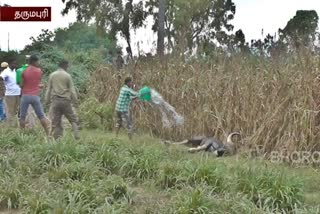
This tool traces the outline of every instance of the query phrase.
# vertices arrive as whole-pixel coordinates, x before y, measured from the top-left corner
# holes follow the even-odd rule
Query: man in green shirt
[[[118,98],[116,105],[117,120],[116,129],[116,135],[118,136],[119,131],[122,126],[123,126],[123,122],[126,122],[128,133],[129,139],[132,139],[132,134],[133,129],[132,120],[129,110],[129,105],[130,107],[131,100],[136,99],[138,96],[138,92],[132,90],[133,84],[133,80],[129,77],[125,78],[125,83],[123,87],[121,88],[119,97]]]
[[[48,82],[47,90],[45,99],[47,105],[51,104],[50,105],[52,117],[51,126],[54,139],[60,138],[63,134],[62,119],[63,114],[66,117],[72,126],[73,132],[76,139],[80,138],[77,118],[72,107],[72,103],[77,106],[77,94],[72,80],[71,75],[66,72],[68,68],[68,63],[66,60],[62,60],[59,64],[59,69],[51,74],[50,74]]]
[[[23,64],[21,68],[17,69],[16,73],[17,75],[16,80],[18,85],[21,85],[21,81],[22,73],[28,66],[28,64]]]

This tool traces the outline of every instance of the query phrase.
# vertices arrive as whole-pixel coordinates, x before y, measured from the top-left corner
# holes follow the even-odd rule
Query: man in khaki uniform
[[[66,60],[62,60],[59,64],[59,69],[51,74],[49,77],[47,90],[46,95],[46,104],[49,105],[50,103],[50,109],[52,116],[51,126],[54,139],[57,139],[63,135],[62,116],[66,117],[72,126],[74,137],[79,140],[79,130],[77,122],[77,118],[74,112],[72,107],[72,103],[77,105],[77,96],[76,92],[71,76],[66,72],[68,68],[68,63]]]

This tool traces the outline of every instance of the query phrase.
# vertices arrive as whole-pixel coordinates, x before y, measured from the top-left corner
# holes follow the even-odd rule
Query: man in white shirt
[[[20,99],[21,91],[20,86],[17,84],[16,79],[17,78],[16,74],[16,70],[17,64],[15,59],[11,59],[9,62],[9,67],[4,70],[0,75],[4,82],[6,90],[5,93],[5,99],[7,118],[7,124],[11,127],[13,127],[17,125],[17,119],[15,118],[17,115],[20,103]]]

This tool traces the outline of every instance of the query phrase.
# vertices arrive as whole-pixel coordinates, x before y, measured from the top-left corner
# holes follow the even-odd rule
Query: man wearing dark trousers
[[[50,105],[52,117],[51,125],[53,138],[57,139],[63,135],[62,116],[66,117],[72,126],[74,136],[77,140],[80,138],[77,118],[71,104],[77,105],[77,96],[76,92],[71,75],[67,73],[68,67],[68,61],[62,60],[59,64],[59,69],[51,74],[49,78],[46,95],[46,104]]]

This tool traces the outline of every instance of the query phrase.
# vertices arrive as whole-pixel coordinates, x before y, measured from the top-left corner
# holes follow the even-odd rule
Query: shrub
[[[296,212],[294,213],[305,214],[316,214],[320,213],[320,207],[318,206],[316,207],[305,207],[301,209],[297,209],[293,210]]]
[[[1,170],[0,172],[4,174],[9,171],[16,167],[17,163],[16,158],[14,155],[10,154],[0,154],[0,170]]]
[[[24,198],[24,208],[25,206],[26,213],[31,214],[43,214],[48,212],[48,210],[51,210],[53,205],[52,202],[54,199],[49,196],[50,195],[52,196],[54,194],[51,194],[48,195],[48,192],[44,191],[39,191],[33,190],[28,196]],[[51,191],[53,191],[52,188]]]
[[[93,129],[101,127],[107,130],[111,130],[112,129],[113,121],[113,116],[114,114],[112,106],[110,104],[106,104],[100,103],[94,98],[88,98],[82,102],[79,108],[79,117],[83,124],[86,128]]]
[[[88,146],[76,144],[72,142],[65,142],[62,138],[59,143],[47,144],[38,145],[31,147],[31,151],[35,153],[35,157],[37,161],[41,163],[43,167],[54,166],[52,167],[57,167],[63,164],[72,162],[73,161],[78,161],[87,157],[88,153]]]
[[[209,163],[205,162],[198,163],[194,161],[179,161],[172,163],[165,163],[164,165],[160,166],[158,179],[157,180],[158,184],[163,188],[180,188],[186,185],[192,186],[194,187],[201,184],[207,185],[207,187],[212,191],[218,192],[222,192],[225,190],[228,179],[224,172],[227,170],[221,164],[215,163],[217,165],[209,165]]]
[[[254,214],[262,214],[273,213],[271,212],[266,212],[261,209],[257,208],[253,202],[245,197],[244,195],[240,194],[230,193],[232,194],[216,195],[212,196],[211,199],[214,205],[214,213],[218,214],[222,214],[226,213],[233,214],[243,213]]]
[[[133,192],[130,191],[127,184],[126,183],[122,177],[118,176],[110,176],[107,181],[106,184],[108,193],[109,193],[112,198],[110,199],[112,200],[111,203],[113,203],[116,201],[120,200],[124,200],[130,203],[132,202],[133,198]]]
[[[188,182],[192,185],[196,185],[202,183],[203,183],[209,186],[211,190],[218,192],[225,190],[225,186],[227,182],[227,181],[226,175],[222,172],[225,172],[224,167],[223,167],[218,164],[218,166],[212,165],[207,164],[209,163],[202,163],[194,167],[190,172],[190,167],[188,171],[187,169],[188,177]]]
[[[61,60],[65,58],[65,56],[64,52],[60,49],[59,48],[50,46],[51,47],[40,53],[40,64],[42,69],[44,73],[44,76],[47,77],[53,72],[58,69],[58,65]]]
[[[177,201],[175,205],[175,209],[174,213],[181,214],[197,214],[212,213],[210,212],[216,208],[213,205],[213,201],[211,201],[204,190],[200,188],[195,188],[197,189],[190,190],[190,192],[182,192],[182,193],[178,195]]]
[[[68,179],[73,180],[78,180],[78,181],[91,179],[92,178],[99,178],[101,175],[99,168],[95,167],[95,165],[89,161],[85,160],[68,164],[65,164],[59,167],[53,167],[49,168],[48,177],[50,182],[57,182],[59,181],[64,182]]]
[[[284,211],[286,212],[291,211],[297,206],[301,205],[302,199],[302,186],[301,181],[291,177],[286,177],[288,176],[281,172],[276,172],[267,168],[263,170],[255,168],[240,168],[237,173],[237,190],[247,195],[258,207],[265,208],[269,208],[273,210]]]
[[[13,131],[7,130],[5,130],[0,136],[0,148],[5,149],[10,149],[19,150],[23,149],[28,146],[33,144],[38,141],[38,136],[36,135],[21,133],[20,132],[18,133]]]
[[[25,188],[25,184],[23,180],[23,175],[22,177],[19,173],[13,172],[10,175],[2,176],[0,180],[0,207],[3,208],[7,208],[11,209],[20,207],[22,192]]]
[[[98,208],[102,206],[107,203],[114,204],[122,201],[128,203],[132,202],[132,192],[129,190],[127,185],[121,177],[117,176],[110,176],[103,179],[98,179],[92,178],[91,180],[75,181],[71,181],[65,184],[65,188],[67,188],[68,192],[65,191],[64,196],[64,202],[69,206],[74,204],[78,204],[82,206],[86,207],[87,210],[93,210]]]
[[[96,152],[95,156],[96,162],[98,165],[98,166],[102,167],[107,170],[109,174],[114,173],[115,173],[120,169],[121,165],[121,161],[119,160],[122,155],[119,153],[118,149],[114,146],[113,145],[115,144],[103,144],[100,149]]]
[[[203,214],[205,213],[226,214],[224,213],[233,214],[243,213],[254,214],[261,214],[272,213],[270,212],[266,212],[256,207],[254,203],[246,198],[244,195],[232,193],[229,194],[217,195],[212,194],[205,186],[197,186],[196,189],[190,189],[187,193],[186,190],[178,192],[174,199],[174,203],[170,204],[169,208],[162,213],[175,213],[184,214],[199,213]]]
[[[159,170],[159,174],[157,177],[157,183],[160,187],[165,189],[168,188],[179,188],[183,185],[185,184],[187,179],[182,175],[183,169],[183,163],[177,162],[173,163],[169,162],[160,166]]]
[[[127,157],[125,162],[122,166],[120,170],[123,175],[128,176],[133,178],[137,181],[142,181],[147,179],[154,178],[158,170],[158,159],[156,153],[151,150],[151,151],[133,148],[130,148],[128,152],[129,152],[129,156]]]

